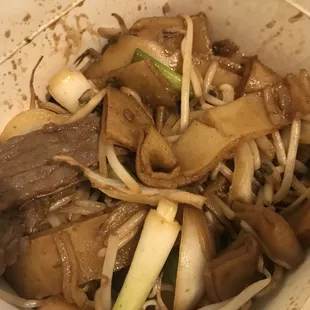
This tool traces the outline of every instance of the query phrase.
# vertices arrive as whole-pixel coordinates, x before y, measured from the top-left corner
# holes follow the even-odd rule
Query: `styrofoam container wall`
[[[146,16],[163,15],[162,8],[167,1],[171,9],[170,16],[181,12],[191,14],[203,11],[209,16],[211,40],[230,38],[239,45],[244,53],[251,55],[257,54],[262,61],[283,76],[286,72],[295,72],[301,68],[310,68],[310,21],[309,17],[310,7],[309,0],[155,0],[85,0],[84,2],[68,0],[23,0],[21,1],[2,1],[0,13],[0,41],[0,74],[1,78],[0,99],[0,132],[11,118],[19,112],[28,108],[30,95],[29,82],[31,71],[42,54],[44,58],[36,73],[35,88],[38,95],[44,100],[48,80],[60,69],[66,67],[73,67],[73,60],[87,48],[91,47],[99,51],[104,42],[95,32],[99,26],[118,26],[111,13],[116,12],[124,17],[128,26],[137,19]],[[276,295],[257,304],[257,309],[276,310],[303,310],[310,309],[310,257],[299,269],[286,278],[285,284]],[[74,3],[81,4],[44,31],[39,31],[57,16],[69,8]],[[14,309],[0,300],[0,309],[9,310]],[[21,49],[25,38],[36,37]],[[15,50],[17,51],[11,58],[4,60]]]

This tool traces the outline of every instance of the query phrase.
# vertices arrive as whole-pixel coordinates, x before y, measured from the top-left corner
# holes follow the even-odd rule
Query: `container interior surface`
[[[31,72],[41,55],[45,56],[36,73],[34,84],[37,93],[41,99],[45,98],[47,81],[59,70],[65,67],[74,68],[73,63],[77,56],[90,47],[100,51],[105,41],[97,35],[97,28],[106,26],[117,27],[116,21],[110,14],[115,12],[124,17],[128,27],[138,18],[163,14],[163,6],[168,2],[170,9],[169,15],[184,13],[191,14],[203,11],[207,14],[210,24],[210,38],[214,40],[230,38],[240,46],[242,52],[249,55],[257,55],[267,65],[283,76],[286,72],[296,72],[299,68],[310,68],[310,42],[309,38],[310,20],[310,2],[306,0],[272,0],[268,1],[254,0],[194,0],[190,1],[182,0],[76,0],[25,0],[21,1],[4,1],[0,13],[1,32],[0,61],[1,91],[0,110],[0,133],[9,120],[18,113],[28,108],[30,96],[29,83]],[[310,256],[298,269],[287,276],[284,285],[271,297],[255,302],[255,309],[274,310],[303,310],[310,309]],[[0,310],[11,310],[15,308],[0,300]],[[5,284],[2,280],[0,287],[5,289]],[[60,15],[62,17],[53,23]]]

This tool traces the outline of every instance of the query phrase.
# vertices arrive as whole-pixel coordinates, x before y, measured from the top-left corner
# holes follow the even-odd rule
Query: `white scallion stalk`
[[[96,107],[101,101],[103,99],[107,92],[107,89],[105,88],[98,92],[85,106],[81,108],[73,115],[70,118],[66,123],[71,123],[79,120],[84,118],[93,111]]]
[[[254,175],[254,162],[252,153],[249,144],[246,142],[243,143],[240,143],[236,149],[236,154],[234,159],[235,163],[235,167],[233,177],[231,189],[232,198],[246,203],[252,203],[252,183]]]
[[[272,137],[276,152],[276,154],[279,165],[281,165],[285,166],[286,164],[286,153],[285,148],[283,143],[282,138],[278,130],[277,132],[272,133]]]
[[[209,238],[207,224],[204,218],[202,211],[189,207],[185,207],[183,210],[183,222],[181,238],[179,259],[178,264],[176,284],[175,290],[174,305],[173,309],[178,310],[186,310],[194,308],[204,295],[204,279],[203,275],[207,260],[211,260],[215,255],[215,247],[212,247],[210,243],[208,245]],[[205,238],[201,243],[200,238]]]
[[[111,167],[116,174],[124,183],[129,189],[135,193],[137,193],[140,191],[140,187],[138,183],[136,181],[127,171],[122,165],[118,159],[115,152],[114,145],[109,144],[106,148],[108,161]]]
[[[120,293],[112,310],[139,310],[141,309],[162,269],[173,246],[180,230],[180,225],[174,219],[178,208],[176,204],[167,200],[161,200],[158,205],[157,210],[150,210],[146,218],[139,242],[136,250],[128,273]]]
[[[219,89],[222,93],[223,97],[223,101],[229,103],[227,102],[232,102],[234,99],[235,94],[233,86],[229,84],[223,84],[219,86]]]
[[[256,170],[260,169],[261,164],[261,160],[259,150],[255,141],[256,140],[252,140],[248,142],[250,143],[249,144],[253,155],[254,165],[254,169]]]
[[[80,108],[79,99],[83,93],[92,87],[84,75],[80,71],[76,71],[65,69],[61,71],[50,80],[48,88],[49,92],[52,96],[59,104],[72,113],[76,113]]]
[[[188,127],[189,121],[189,113],[190,107],[189,108],[190,89],[190,80],[192,68],[192,57],[193,35],[193,23],[191,17],[187,15],[180,15],[185,19],[187,26],[186,36],[184,38],[185,42],[184,47],[184,52],[182,72],[183,72],[182,78],[181,95],[181,117],[180,128],[182,133]]]
[[[274,202],[276,203],[282,200],[286,195],[291,186],[292,181],[294,173],[295,164],[299,141],[301,123],[300,119],[294,119],[292,123],[291,130],[290,141],[288,150],[287,161],[285,168],[283,179],[280,188],[274,197]]]

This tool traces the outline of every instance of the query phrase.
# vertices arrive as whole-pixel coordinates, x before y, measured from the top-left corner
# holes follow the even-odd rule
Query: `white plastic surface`
[[[0,39],[2,43],[0,47],[0,74],[1,78],[0,101],[0,132],[11,118],[19,112],[28,108],[30,95],[29,82],[31,71],[41,55],[45,56],[36,74],[35,87],[39,97],[44,98],[47,82],[58,70],[64,67],[71,67],[75,58],[89,46],[99,50],[103,42],[96,34],[96,29],[100,26],[117,26],[115,19],[110,14],[116,12],[125,18],[128,25],[138,18],[145,16],[162,15],[162,8],[166,0],[85,0],[82,6],[77,7],[59,21],[37,36],[29,43],[9,59],[3,62],[7,55],[29,37],[76,1],[68,0],[23,0],[21,1],[3,1],[0,12]],[[210,35],[212,39],[220,39],[229,38],[236,42],[246,54],[257,54],[263,62],[281,74],[288,72],[310,67],[310,19],[305,15],[310,13],[310,0],[168,0],[171,9],[170,14],[176,14],[182,12],[191,14],[200,11],[206,12],[210,21]],[[310,256],[301,267],[286,279],[284,286],[273,298],[257,303],[256,310],[305,310],[310,309]],[[0,301],[0,310],[12,310],[12,307]],[[300,17],[300,11],[307,13]]]

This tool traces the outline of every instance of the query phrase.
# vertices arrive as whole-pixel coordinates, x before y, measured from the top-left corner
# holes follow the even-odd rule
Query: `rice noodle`
[[[259,150],[255,141],[256,140],[250,140],[249,142],[248,140],[249,146],[250,146],[253,157],[254,165],[254,170],[256,170],[260,169],[261,164],[261,160]]]
[[[271,160],[274,158],[275,154],[275,149],[273,145],[269,139],[268,140],[267,136],[264,136],[257,138],[256,141],[258,147],[265,156],[270,160]]]
[[[133,97],[138,103],[143,110],[149,117],[153,122],[153,117],[149,110],[146,107],[143,103],[140,96],[137,92],[130,88],[126,87],[121,87],[120,90],[124,93]]]
[[[223,101],[228,103],[234,101],[235,93],[233,86],[229,84],[223,84],[219,86],[219,89],[222,93],[223,97]]]
[[[5,290],[1,288],[0,289],[0,299],[3,300],[8,303],[19,308],[31,308],[29,309],[40,307],[41,303],[41,301],[39,300],[29,299],[25,299],[18,296],[14,294],[10,293]]]
[[[204,79],[203,92],[204,97],[207,101],[209,100],[205,97],[208,95],[211,85],[213,79],[219,66],[219,63],[216,61],[212,61],[212,62],[208,68]]]
[[[183,63],[182,70],[183,74],[182,76],[181,99],[181,119],[180,128],[182,133],[188,126],[189,122],[189,110],[190,88],[190,80],[192,68],[192,58],[193,36],[193,22],[190,16],[186,15],[180,15],[185,19],[187,27],[186,31],[186,35],[183,40],[184,42],[185,40],[184,47]]]
[[[118,235],[119,239],[121,239],[123,238],[129,233],[140,225],[144,220],[148,212],[145,210],[140,210],[123,224],[122,226],[117,229],[115,233]],[[107,245],[106,243],[105,241],[105,245]]]
[[[96,291],[95,298],[95,310],[112,310],[112,295],[111,297],[113,271],[116,259],[119,241],[118,235],[114,233],[109,235],[107,249],[103,265],[101,276],[101,284],[100,288]]]
[[[282,139],[281,135],[280,135],[279,131],[277,131],[272,133],[272,137],[276,152],[277,160],[279,165],[285,166],[286,164],[286,153]]]
[[[292,123],[291,130],[290,141],[287,158],[287,165],[286,163],[283,179],[280,188],[274,197],[274,202],[276,203],[282,200],[286,195],[291,186],[291,183],[293,178],[296,156],[298,148],[298,144],[299,140],[301,123],[300,119],[294,119]]]
[[[263,188],[264,194],[264,203],[268,206],[272,204],[273,198],[273,187],[272,183],[270,183],[266,182],[264,185],[264,190]]]
[[[50,205],[49,211],[52,212],[66,205],[70,202],[71,202],[74,196],[74,194],[70,195],[66,197],[64,197],[59,200],[55,202]]]
[[[86,105],[79,109],[76,113],[71,116],[69,120],[64,123],[71,123],[79,120],[84,118],[93,111],[96,107],[101,101],[103,99],[107,92],[107,90],[108,89],[104,88],[95,95]]]
[[[46,219],[49,224],[50,224],[52,228],[54,228],[58,227],[62,224],[58,216],[51,212],[48,213],[50,214],[48,214]]]
[[[108,161],[111,167],[116,174],[132,192],[137,193],[140,191],[140,187],[138,183],[136,181],[127,171],[122,165],[118,159],[116,155],[114,145],[108,144],[106,149],[107,151],[107,155]]]

